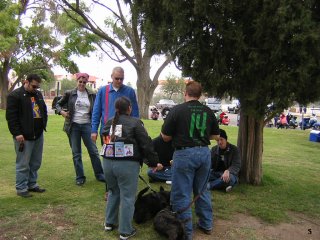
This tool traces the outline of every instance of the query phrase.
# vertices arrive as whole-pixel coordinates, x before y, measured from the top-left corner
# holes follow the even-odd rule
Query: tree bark
[[[242,182],[249,183],[255,185],[260,185],[262,178],[262,164],[263,142],[263,135],[264,119],[260,119],[250,115],[243,114],[241,110],[238,138],[238,146],[240,151],[242,163],[240,174],[240,181]]]
[[[9,81],[8,76],[10,69],[9,59],[5,59],[2,64],[2,68],[0,70],[0,90],[1,98],[0,109],[6,109],[7,103],[7,96],[9,92],[9,88],[8,90],[9,85]]]
[[[149,75],[150,73],[150,69],[142,68],[137,70],[137,78],[138,76],[137,85],[137,94],[139,110],[140,117],[144,119],[148,119],[149,113],[149,107],[154,91],[158,84],[158,80],[156,84],[152,81]]]

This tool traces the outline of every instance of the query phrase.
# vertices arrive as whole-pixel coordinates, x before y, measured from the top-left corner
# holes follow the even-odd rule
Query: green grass
[[[39,172],[39,184],[48,190],[43,194],[34,194],[34,198],[24,199],[16,196],[15,187],[15,156],[12,138],[7,128],[4,111],[0,110],[0,176],[0,239],[118,239],[118,232],[108,233],[103,232],[102,224],[104,220],[105,204],[103,197],[105,185],[95,180],[88,155],[84,150],[84,165],[87,182],[83,187],[76,186],[74,182],[74,172],[71,153],[66,136],[62,130],[63,120],[62,116],[50,115],[45,140],[42,166]],[[215,218],[231,219],[233,213],[239,212],[255,216],[269,223],[290,222],[288,213],[292,211],[302,213],[309,217],[320,219],[320,182],[319,178],[320,160],[319,153],[320,143],[309,142],[309,131],[272,129],[266,128],[264,132],[263,179],[261,186],[253,186],[241,183],[230,195],[222,192],[212,192]],[[145,224],[137,226],[138,233],[135,239],[161,239],[153,229],[151,220]],[[160,132],[162,121],[145,120],[145,125],[151,137],[156,137]],[[238,128],[229,126],[222,128],[226,129],[231,143],[236,143]],[[139,190],[145,187],[143,182],[139,180]],[[146,177],[146,166],[142,170],[142,175]],[[161,184],[153,184],[157,189]],[[165,186],[168,190],[170,186]]]

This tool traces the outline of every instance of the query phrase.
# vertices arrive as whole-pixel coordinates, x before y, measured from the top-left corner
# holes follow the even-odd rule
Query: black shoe
[[[80,186],[84,185],[84,184],[86,181],[86,179],[80,179],[76,181],[76,185]]]
[[[113,231],[116,227],[117,229],[117,226],[113,224],[111,224],[105,223],[104,226],[105,231]]]
[[[46,191],[45,189],[41,188],[38,186],[37,187],[29,189],[27,190],[31,192],[42,193]]]
[[[22,197],[25,198],[29,198],[33,196],[33,195],[28,192],[30,191],[26,191],[22,192],[17,192],[17,195]]]
[[[198,222],[197,224],[197,228],[202,232],[207,235],[211,235],[212,231],[212,229],[208,230],[210,229],[206,229],[200,226]]]
[[[104,177],[96,177],[96,180],[102,182],[106,182]]]
[[[130,238],[136,235],[136,229],[132,229],[134,230],[129,234],[120,234],[120,240],[125,240]]]

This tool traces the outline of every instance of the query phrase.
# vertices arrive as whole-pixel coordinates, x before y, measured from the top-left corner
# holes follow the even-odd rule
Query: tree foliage
[[[164,84],[161,88],[162,91],[167,95],[169,99],[172,99],[172,96],[175,95],[183,94],[185,90],[185,83],[184,78],[179,78],[173,75],[169,75],[166,79],[165,83]]]
[[[273,1],[259,0],[246,0],[242,1],[232,0],[225,1],[219,0],[205,0],[175,1],[165,0],[155,1],[147,0],[138,1],[145,14],[142,23],[147,33],[147,37],[152,44],[151,48],[160,52],[175,51],[178,61],[185,75],[189,75],[201,82],[208,93],[218,96],[228,95],[239,99],[241,103],[241,114],[238,145],[242,153],[243,163],[242,175],[245,181],[258,185],[261,181],[262,173],[261,164],[262,154],[263,128],[265,117],[271,118],[273,113],[267,112],[268,103],[274,103],[276,112],[282,111],[296,101],[305,104],[320,98],[320,27],[319,23],[320,17],[319,1],[313,0],[300,1],[290,0]]]
[[[77,66],[70,58],[74,51],[70,44],[63,45],[63,42],[60,42],[55,34],[54,26],[50,25],[47,15],[50,8],[55,7],[48,1],[33,0],[25,1],[5,0],[7,1],[1,1],[0,8],[0,74],[1,108],[6,108],[6,99],[8,92],[12,91],[17,83],[24,79],[27,74],[32,73],[37,73],[46,81],[53,81],[54,77],[51,69],[53,65],[59,65],[73,73],[78,71]],[[9,87],[9,75],[10,71],[15,77],[15,82]]]
[[[66,92],[65,91],[69,90],[74,89],[77,85],[76,81],[69,80],[67,79],[63,79],[61,82],[61,90],[60,94],[62,95]]]

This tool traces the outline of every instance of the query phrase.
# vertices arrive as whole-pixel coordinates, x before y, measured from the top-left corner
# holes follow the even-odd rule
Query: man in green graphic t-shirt
[[[192,214],[191,207],[188,207],[192,201],[191,197],[192,191],[194,196],[200,196],[195,202],[195,211],[199,219],[198,224],[198,228],[206,234],[211,234],[213,222],[213,214],[211,202],[211,194],[206,188],[209,177],[211,165],[211,154],[208,145],[210,145],[210,139],[218,140],[219,136],[219,129],[217,121],[211,109],[199,102],[202,90],[200,83],[191,80],[186,86],[185,97],[185,103],[175,106],[168,115],[162,127],[162,136],[165,141],[171,141],[175,150],[173,157],[171,198],[171,204],[174,211],[179,213],[178,217],[184,221],[188,240],[192,238]]]

